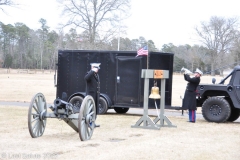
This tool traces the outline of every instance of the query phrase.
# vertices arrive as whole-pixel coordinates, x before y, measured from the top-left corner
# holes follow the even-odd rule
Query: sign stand
[[[143,116],[135,123],[137,124],[130,126],[133,128],[155,129],[159,129],[164,126],[164,120],[167,122],[169,127],[175,127],[165,115],[164,117],[165,99],[165,79],[169,77],[169,71],[165,70],[154,70],[144,69],[143,68],[141,77],[145,79],[144,82],[144,109]],[[158,114],[158,117],[153,120],[155,121],[152,121],[148,115],[148,98],[149,82],[149,78],[160,79],[161,79],[161,94],[160,113],[160,117]],[[160,120],[160,125],[155,124]],[[143,122],[143,126],[139,126],[142,124]]]

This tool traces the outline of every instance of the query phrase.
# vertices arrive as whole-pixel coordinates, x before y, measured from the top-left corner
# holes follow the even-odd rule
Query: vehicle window
[[[225,84],[229,84],[232,76],[230,76],[225,80]]]
[[[235,77],[233,84],[234,86],[239,85],[240,85],[240,77],[239,79],[240,75],[240,71],[237,71]]]

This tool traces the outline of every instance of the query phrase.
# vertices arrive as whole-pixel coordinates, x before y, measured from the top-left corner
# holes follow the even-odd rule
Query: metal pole
[[[165,79],[161,79],[161,94],[160,109],[160,125],[163,126],[164,124],[164,117],[163,119],[164,115],[165,101]]]
[[[165,85],[166,81],[165,79],[161,79],[161,93],[160,108],[160,119],[159,116],[158,117],[154,119],[154,123],[155,121],[156,125],[159,120],[160,120],[160,127],[168,126],[169,127],[178,127],[174,125],[173,126],[170,120],[164,115],[165,103]],[[164,125],[164,120],[167,124],[168,125]]]
[[[148,96],[149,82],[149,78],[145,78],[145,79],[144,83],[145,81],[144,85],[144,115],[148,115]],[[146,126],[145,124],[144,126]]]

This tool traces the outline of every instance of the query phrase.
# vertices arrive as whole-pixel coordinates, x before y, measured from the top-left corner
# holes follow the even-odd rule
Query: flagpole
[[[148,57],[149,53],[148,44],[148,40],[147,43],[147,48],[148,52],[147,57],[147,70],[149,67],[149,58]]]

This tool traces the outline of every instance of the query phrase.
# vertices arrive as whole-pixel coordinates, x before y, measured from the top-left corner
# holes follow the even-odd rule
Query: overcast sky
[[[227,18],[236,17],[240,17],[239,0],[132,0],[131,17],[124,22],[128,28],[127,35],[122,36],[132,39],[140,38],[138,36],[142,36],[149,40],[153,40],[159,49],[164,44],[173,43],[174,45],[178,45],[191,44],[189,45],[199,44],[194,27],[200,26],[200,22],[205,21],[209,21],[211,16],[219,16]],[[59,9],[55,0],[14,0],[21,5],[19,9],[14,8],[4,7],[7,15],[1,12],[0,15],[0,20],[5,24],[13,24],[17,22],[22,22],[32,29],[36,29],[40,28],[39,18],[47,19],[47,25],[50,26],[51,30],[56,30],[58,23],[60,23],[62,19],[60,16],[61,11]]]

